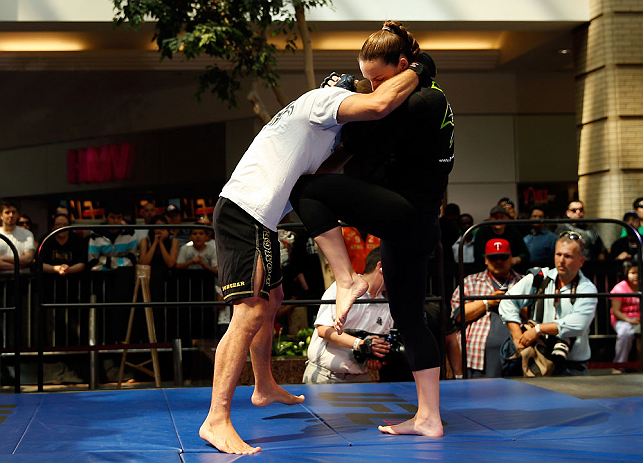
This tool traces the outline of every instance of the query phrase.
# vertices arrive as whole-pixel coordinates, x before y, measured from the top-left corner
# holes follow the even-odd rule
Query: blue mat
[[[441,382],[441,412],[446,436],[438,439],[415,436],[391,436],[380,433],[376,427],[409,419],[417,409],[414,383],[307,385],[286,386],[294,394],[306,394],[306,402],[289,407],[278,403],[260,409],[250,403],[252,387],[238,387],[234,398],[232,420],[241,437],[251,445],[263,447],[260,454],[242,457],[222,454],[198,437],[198,430],[207,413],[211,392],[209,388],[113,391],[20,395],[0,395],[0,458],[2,462],[72,463],[79,462],[227,462],[250,457],[255,462],[317,462],[344,459],[355,462],[394,461],[476,461],[513,462],[526,456],[545,462],[566,460],[605,461],[643,461],[643,398],[583,400],[517,381],[498,379]]]
[[[323,445],[347,446],[348,441],[311,412],[308,405],[287,406],[282,404],[275,404],[265,407],[254,407],[250,401],[253,387],[239,387],[235,393],[232,411],[232,420],[235,427],[242,435],[243,439],[251,445],[266,448],[306,448]],[[188,390],[182,389],[167,390],[166,393],[170,409],[184,450],[191,452],[214,452],[213,448],[198,436],[198,431],[208,412],[211,393],[210,389],[196,388]],[[304,386],[287,388],[293,394],[308,393]]]
[[[78,463],[112,463],[116,462],[139,463],[181,463],[184,461],[179,452],[145,451],[141,452],[127,451],[109,452],[61,452],[41,454],[39,453],[29,453],[9,455],[1,455],[0,460],[4,463]]]
[[[271,463],[292,462],[311,463],[348,461],[352,463],[434,461],[459,463],[466,462],[499,462],[534,461],[552,463],[585,461],[590,462],[640,462],[642,458],[643,437],[592,438],[548,441],[459,442],[455,443],[428,442],[420,444],[390,445],[379,445],[301,449],[266,450],[254,455],[242,457],[210,453],[186,453],[182,455],[185,463],[224,463],[252,458],[252,463]]]

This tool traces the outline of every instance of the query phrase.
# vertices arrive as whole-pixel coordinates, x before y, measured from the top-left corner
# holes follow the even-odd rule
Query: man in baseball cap
[[[498,313],[499,300],[483,300],[469,301],[464,304],[465,321],[466,325],[467,359],[468,377],[500,377],[502,372],[500,356],[500,347],[509,334],[507,327],[503,323]],[[520,279],[521,275],[512,270],[511,247],[507,240],[500,238],[492,238],[484,245],[486,270],[467,276],[464,280],[464,293],[469,296],[502,295]],[[461,309],[459,288],[455,289],[451,300],[452,314],[458,328],[460,325],[460,317]]]
[[[513,225],[497,224],[489,224],[491,225],[481,227],[476,235],[474,246],[474,250],[475,262],[482,267],[486,253],[486,245],[489,240],[494,239],[501,239],[505,240],[510,244],[512,252],[512,266],[517,267],[522,271],[528,268],[528,263],[530,258],[528,249],[521,234]],[[507,211],[501,206],[495,205],[490,211],[489,221],[503,221],[511,219]]]

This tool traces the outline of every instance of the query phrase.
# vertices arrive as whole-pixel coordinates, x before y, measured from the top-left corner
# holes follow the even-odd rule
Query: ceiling
[[[88,125],[77,121],[69,128],[58,127],[59,121],[74,104],[83,107],[83,101],[121,101],[154,92],[159,95],[175,95],[181,89],[196,87],[196,77],[213,59],[204,57],[188,61],[178,56],[171,60],[161,60],[152,42],[153,24],[145,24],[138,33],[123,27],[115,28],[111,23],[63,22],[50,23],[0,22],[0,99],[0,120],[10,121],[4,134],[0,134],[0,150],[52,142],[80,137]],[[425,24],[407,24],[424,50],[429,51],[435,60],[440,73],[503,72],[509,73],[556,72],[571,73],[573,68],[572,53],[562,54],[558,51],[571,49],[573,24],[512,24],[510,30],[497,23],[463,23]],[[368,22],[350,24],[351,30],[346,30],[346,22],[313,24],[314,65],[318,76],[339,69],[357,73],[356,57],[364,37],[378,25]],[[303,71],[303,51],[292,53],[287,52],[279,57],[277,70],[282,76],[291,75],[293,79]],[[223,120],[244,115],[229,112],[223,104],[207,120]],[[119,125],[114,123],[108,130],[118,130]]]
[[[108,71],[154,70],[181,71],[201,69],[212,60],[206,57],[188,61],[178,58],[160,62],[155,43],[152,42],[153,24],[145,24],[138,33],[121,26],[116,28],[110,23],[1,23],[0,34],[0,71],[62,71],[85,70]],[[485,29],[475,24],[462,25],[463,29],[452,29],[458,25],[450,24],[451,30],[444,30],[444,26],[416,24],[409,26],[423,49],[430,52],[441,70],[453,71],[470,70],[497,70],[538,69],[551,71],[572,69],[572,53],[562,54],[558,50],[570,50],[573,24],[544,26],[526,25],[522,28],[503,29],[498,25],[485,24]],[[321,68],[339,68],[349,59],[352,65],[365,37],[367,24],[350,23],[352,30],[346,30],[346,23],[336,24],[323,24],[323,28],[316,27],[312,34],[315,64]],[[285,53],[279,58],[278,70],[284,72],[300,72],[303,68],[302,53]]]

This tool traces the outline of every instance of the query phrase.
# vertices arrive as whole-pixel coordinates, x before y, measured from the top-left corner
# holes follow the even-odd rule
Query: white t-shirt
[[[0,233],[9,238],[16,248],[19,255],[23,255],[26,251],[35,250],[34,239],[32,232],[21,227],[16,226],[16,228],[11,232],[4,231],[0,226]],[[0,255],[13,255],[11,250],[4,240],[0,240]]]
[[[200,251],[194,248],[193,242],[191,241],[180,248],[177,260],[177,263],[184,263],[189,261],[198,255],[201,256],[202,261],[211,267],[217,267],[216,247],[213,245],[206,245],[204,249]],[[201,265],[193,264],[187,267],[189,269],[202,269]]]
[[[366,364],[357,363],[350,348],[340,347],[327,341],[319,336],[317,329],[315,329],[308,349],[308,358],[310,362],[321,366],[336,373],[361,374],[367,371]],[[394,322],[391,316],[388,303],[369,303],[367,304],[355,304],[348,313],[344,328],[360,330],[375,334],[388,334],[393,326]],[[337,307],[333,304],[322,304],[319,310],[315,322],[315,326],[333,326]],[[335,281],[325,292],[321,299],[336,299],[337,287]],[[367,293],[361,297],[371,299],[370,295]]]
[[[215,242],[214,240],[210,240],[205,243],[206,245],[205,249],[201,251],[195,249],[192,241],[191,241],[180,247],[177,263],[181,263],[189,261],[197,255],[200,255],[203,261],[211,267],[218,267]],[[224,308],[218,310],[217,324],[229,324],[231,319],[231,311],[229,306],[225,306]],[[194,264],[187,267],[189,269],[203,269],[200,265]],[[217,294],[222,295],[220,287],[216,283],[215,290]]]
[[[134,231],[134,235],[136,239],[137,243],[137,245],[140,249],[140,243],[144,238],[148,238],[149,236],[149,229],[138,229]]]
[[[263,225],[274,231],[284,215],[292,210],[288,198],[295,183],[301,175],[314,173],[328,156],[339,141],[341,126],[337,121],[338,109],[342,101],[353,93],[344,89],[332,87],[307,92],[284,108],[267,124],[263,127],[239,162],[220,195],[231,200]]]

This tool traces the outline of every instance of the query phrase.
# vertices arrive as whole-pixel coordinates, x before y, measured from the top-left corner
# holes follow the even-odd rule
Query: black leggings
[[[338,219],[380,238],[380,246],[383,274],[392,316],[402,336],[412,372],[437,367],[440,363],[437,344],[424,319],[424,301],[426,292],[428,257],[440,240],[440,234],[437,214],[431,214],[418,209],[397,193],[379,186],[346,175],[334,174],[301,176],[290,195],[291,204],[310,233],[314,237],[338,226]]]

